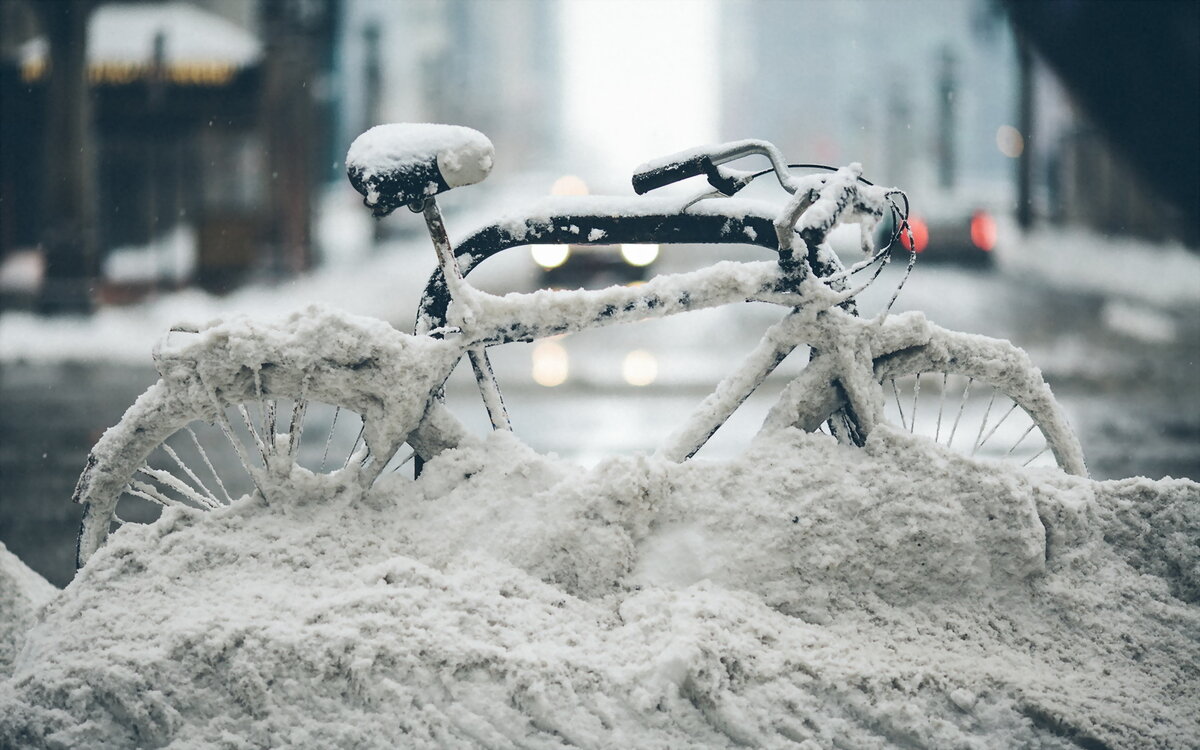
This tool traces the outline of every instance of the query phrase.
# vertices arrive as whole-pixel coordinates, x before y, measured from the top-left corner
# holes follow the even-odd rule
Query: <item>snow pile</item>
[[[739,460],[676,465],[642,457],[611,459],[588,471],[535,454],[506,433],[438,457],[417,481],[391,474],[365,495],[349,482],[322,495],[297,485],[292,503],[243,501],[209,514],[171,509],[153,526],[125,525],[46,609],[0,692],[0,746],[543,747],[775,747],[1183,747],[1200,735],[1200,485],[1185,480],[1094,482],[1053,473],[1024,474],[950,455],[916,438],[879,428],[863,451],[789,429],[764,436]]]
[[[194,276],[198,252],[196,231],[186,224],[179,224],[168,233],[143,246],[127,246],[110,250],[103,263],[103,275],[106,280],[125,283],[149,283],[166,280],[181,284]]]
[[[27,631],[34,621],[37,608],[51,599],[57,590],[41,576],[27,567],[0,542],[0,677],[6,677],[11,674],[12,663],[24,642]]]
[[[1200,256],[1177,243],[1156,245],[1136,238],[1105,235],[1081,229],[1044,228],[1020,236],[1016,227],[1005,227],[1005,235],[1019,238],[1004,246],[996,258],[1005,272],[1027,282],[1080,292],[1089,292],[1117,299],[1143,303],[1159,307],[1200,307]]]

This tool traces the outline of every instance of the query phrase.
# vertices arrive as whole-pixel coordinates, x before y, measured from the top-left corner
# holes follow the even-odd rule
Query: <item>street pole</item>
[[[1023,146],[1017,159],[1017,206],[1016,216],[1018,224],[1024,231],[1033,227],[1034,217],[1032,190],[1034,123],[1034,62],[1030,48],[1022,33],[1018,31],[1016,35],[1019,79],[1018,84],[1018,129],[1023,140]]]
[[[45,180],[41,198],[41,242],[45,260],[45,272],[38,302],[38,311],[49,314],[86,314],[93,309],[92,293],[97,269],[96,246],[96,189],[94,167],[95,151],[91,128],[91,104],[87,65],[87,27],[94,0],[62,0],[58,2],[34,4],[48,43],[49,68],[46,86],[45,125],[43,140]]]

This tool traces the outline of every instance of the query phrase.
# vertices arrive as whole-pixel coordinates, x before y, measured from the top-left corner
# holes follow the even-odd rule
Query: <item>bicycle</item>
[[[77,550],[80,568],[104,544],[126,496],[161,506],[221,507],[250,492],[274,503],[300,482],[369,488],[385,472],[477,440],[442,403],[443,384],[464,355],[470,360],[493,430],[512,429],[486,350],[492,346],[752,300],[788,308],[739,367],[729,374],[655,453],[665,461],[689,459],[793,350],[807,344],[812,352],[808,366],[784,388],[762,428],[820,430],[859,446],[885,418],[884,382],[892,384],[902,429],[914,429],[924,374],[935,377],[923,390],[940,392],[935,439],[953,445],[974,384],[990,387],[990,400],[970,447],[973,455],[1017,412],[1030,423],[1006,452],[1010,458],[1034,431],[1045,443],[1025,464],[1050,452],[1061,471],[1087,476],[1082,452],[1049,388],[1023,351],[1004,341],[946,331],[914,313],[859,317],[854,297],[878,277],[906,223],[907,197],[863,180],[858,165],[796,176],[779,151],[766,141],[740,141],[676,154],[641,166],[632,179],[638,198],[586,197],[548,199],[523,214],[484,226],[452,246],[435,195],[486,178],[495,153],[488,138],[468,128],[440,125],[387,125],[371,129],[356,139],[347,156],[348,177],[377,218],[404,207],[424,216],[439,262],[422,295],[414,334],[403,333],[380,321],[312,307],[274,325],[237,317],[199,329],[172,328],[153,353],[161,377],[93,447],[72,498],[85,506]],[[722,262],[694,271],[658,276],[639,286],[491,296],[470,285],[466,276],[484,260],[507,249],[532,244],[635,243],[749,243],[778,252],[778,261]],[[846,269],[825,242],[830,230],[849,217],[860,220],[869,257]],[[778,212],[731,196],[769,172],[790,197]],[[645,196],[648,191],[694,176],[705,176],[708,188],[685,198]],[[876,252],[867,244],[874,224],[890,210],[896,220],[892,240]],[[736,170],[727,163],[751,156],[767,157],[771,167],[755,172]],[[967,379],[957,410],[944,411],[952,377]],[[214,444],[196,433],[206,423],[234,461],[213,460]],[[895,381],[915,375],[912,403],[906,415]],[[303,442],[306,420],[318,423],[324,442]],[[998,394],[1012,402],[1001,418],[988,421]],[[343,460],[327,463],[331,445],[350,442]],[[866,282],[853,287],[854,275],[873,269]]]

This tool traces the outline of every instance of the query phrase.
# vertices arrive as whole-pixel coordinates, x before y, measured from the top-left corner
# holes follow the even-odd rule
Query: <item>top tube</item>
[[[747,244],[778,252],[777,234],[773,225],[778,209],[766,203],[736,199],[703,201],[684,207],[678,198],[651,198],[588,196],[545,199],[523,214],[511,215],[476,230],[455,244],[454,253],[464,276],[486,259],[505,250],[532,244],[604,245],[634,243],[679,244]],[[419,335],[446,326],[450,295],[441,268],[433,272],[422,296],[415,329]],[[811,247],[809,252],[808,263],[819,278],[833,275],[844,268],[836,256],[820,247]]]

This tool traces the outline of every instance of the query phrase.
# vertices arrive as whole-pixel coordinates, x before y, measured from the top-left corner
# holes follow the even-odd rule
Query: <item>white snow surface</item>
[[[1006,226],[1003,235],[1016,238],[997,253],[997,260],[1005,272],[1035,283],[1105,295],[1118,299],[1164,307],[1178,306],[1200,307],[1200,255],[1178,244],[1153,244],[1135,238],[1107,236],[1080,229],[1044,228],[1020,236],[1015,226]]]
[[[404,172],[414,164],[426,162],[432,156],[436,157],[438,167],[447,185],[452,188],[478,183],[487,177],[493,165],[494,148],[490,140],[479,131],[462,126],[424,123],[396,123],[375,126],[358,136],[347,151],[346,166],[358,168],[367,177],[392,172]]]
[[[110,281],[129,283],[143,283],[159,281],[185,282],[194,276],[197,260],[197,237],[194,228],[184,224],[179,224],[166,234],[145,245],[115,248],[108,253],[103,263],[103,277]]]
[[[35,620],[37,609],[56,595],[58,590],[38,574],[29,568],[0,542],[0,679],[10,675],[13,660],[23,644],[28,630]]]
[[[612,458],[588,470],[534,453],[506,432],[438,456],[417,481],[393,474],[368,491],[293,478],[291,502],[240,501],[210,513],[171,508],[152,525],[125,524],[39,616],[0,691],[0,745],[28,747],[803,747],[1043,747],[1174,748],[1191,746],[1200,732],[1200,485],[1186,480],[1095,482],[1047,471],[1024,473],[951,455],[914,437],[879,427],[862,451],[789,429],[764,435],[735,461],[674,464],[643,457]]]

